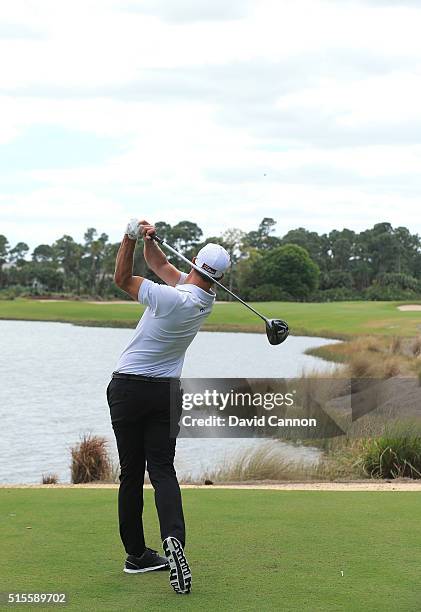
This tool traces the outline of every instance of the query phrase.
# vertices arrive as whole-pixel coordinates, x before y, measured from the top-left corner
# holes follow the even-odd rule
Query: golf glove
[[[133,218],[129,220],[125,233],[128,237],[129,239],[133,240],[137,240],[141,235],[141,233],[142,227],[137,219]]]

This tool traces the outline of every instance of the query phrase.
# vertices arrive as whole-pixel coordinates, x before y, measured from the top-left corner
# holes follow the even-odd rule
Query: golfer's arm
[[[168,285],[175,286],[179,281],[181,272],[173,265],[168,261],[164,253],[160,248],[157,243],[152,240],[144,239],[144,258],[149,268],[162,280]]]
[[[125,235],[121,243],[116,259],[116,263],[114,277],[114,281],[116,285],[130,295],[134,300],[138,301],[138,296],[139,288],[145,278],[138,276],[133,276],[133,260],[136,241],[129,239],[127,235]]]

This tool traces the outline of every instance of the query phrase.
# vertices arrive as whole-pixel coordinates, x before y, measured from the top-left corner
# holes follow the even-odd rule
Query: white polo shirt
[[[157,377],[180,377],[186,351],[205,320],[211,312],[215,297],[215,292],[210,293],[193,284],[184,284],[187,274],[181,273],[179,283],[174,287],[160,284],[144,279],[139,289],[138,298],[139,302],[147,306],[136,328],[134,335],[120,357],[115,369],[118,372]]]

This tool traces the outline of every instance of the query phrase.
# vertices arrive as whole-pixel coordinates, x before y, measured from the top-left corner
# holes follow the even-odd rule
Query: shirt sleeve
[[[173,287],[156,283],[148,279],[144,279],[140,286],[138,294],[138,301],[142,304],[149,306],[156,316],[165,316],[174,308],[179,298],[179,292]]]
[[[180,277],[177,283],[177,285],[181,285],[185,283],[185,279],[187,278],[188,274],[184,272],[181,272],[180,275]]]

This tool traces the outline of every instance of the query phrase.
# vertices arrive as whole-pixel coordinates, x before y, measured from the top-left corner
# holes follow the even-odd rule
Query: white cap
[[[208,275],[213,277],[217,280],[221,278],[223,274],[228,268],[230,265],[230,257],[228,253],[221,245],[213,243],[207,243],[198,253],[195,265],[204,270]]]

